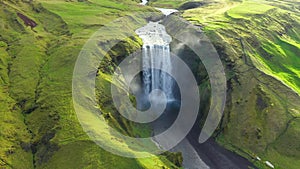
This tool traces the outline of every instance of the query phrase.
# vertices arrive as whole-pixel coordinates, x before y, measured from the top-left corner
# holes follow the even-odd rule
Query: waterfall
[[[146,5],[148,2],[148,0],[141,0],[143,1],[139,4],[143,5]]]
[[[143,82],[144,94],[149,95],[152,90],[158,89],[163,91],[168,101],[174,100],[173,94],[173,83],[174,83],[172,78],[169,74],[161,70],[165,70],[168,72],[172,72],[172,67],[169,43],[170,43],[172,39],[167,33],[164,26],[156,22],[151,22],[144,27],[137,30],[136,32],[142,39],[144,43],[142,51],[142,58],[143,76],[142,78]],[[159,69],[153,69],[157,67]]]
[[[144,109],[147,104],[147,100],[144,99],[150,94],[152,90],[157,89],[161,89],[167,97],[168,101],[173,103],[169,105],[169,110],[166,110],[160,119],[152,123],[151,125],[153,128],[153,134],[156,135],[163,132],[174,122],[174,118],[178,108],[178,105],[174,106],[176,102],[178,96],[174,96],[173,92],[173,88],[176,89],[174,80],[167,74],[161,71],[150,68],[157,67],[161,70],[166,70],[172,73],[172,65],[169,45],[172,40],[171,36],[166,33],[165,27],[157,22],[149,22],[147,25],[137,30],[136,31],[137,35],[143,40],[142,57],[142,66],[143,70],[142,75],[142,96],[138,94],[137,105],[138,109]],[[183,168],[199,168],[208,169],[209,167],[202,161],[197,152],[189,142],[187,139],[185,139],[170,151],[175,152],[182,152],[183,158]],[[172,13],[177,12],[177,10],[174,10],[159,8],[156,9],[160,10],[163,14],[168,15]],[[164,149],[163,144],[158,140],[153,139],[153,141],[160,149]],[[143,2],[147,2],[147,0],[143,0]],[[160,99],[158,97],[154,99]],[[172,115],[169,115],[171,111]]]

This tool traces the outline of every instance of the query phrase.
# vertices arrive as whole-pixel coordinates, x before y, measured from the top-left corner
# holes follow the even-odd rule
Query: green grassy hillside
[[[93,142],[89,138],[83,131],[78,121],[72,105],[72,76],[74,64],[81,49],[88,38],[103,25],[121,16],[138,11],[149,11],[153,9],[139,6],[137,2],[128,0],[124,1],[99,0],[81,1],[65,1],[61,0],[53,1],[4,1],[0,0],[0,73],[1,77],[0,98],[0,123],[1,127],[0,136],[0,168],[113,168],[178,168],[170,160],[178,158],[172,154],[145,159],[129,159],[117,156],[103,150]],[[150,136],[150,129],[141,129],[137,126],[125,121],[114,112],[109,112],[113,114],[110,122],[115,127],[127,131],[128,135]],[[123,40],[125,50],[115,49],[112,53],[110,60],[107,64],[113,66],[112,58],[125,55],[124,51],[131,51],[140,48],[141,42],[138,38]],[[38,25],[32,29],[18,16],[18,12],[34,22]],[[110,84],[109,78],[99,76],[98,80],[103,81],[103,84]],[[110,91],[109,85],[99,86],[102,91]],[[105,93],[101,93],[98,100],[105,99]],[[144,20],[141,24],[146,24]]]
[[[255,159],[257,155],[262,158],[261,162],[253,160],[260,168],[265,168],[263,161],[270,161],[274,164],[276,168],[282,168],[297,169],[300,164],[300,142],[298,137],[299,133],[300,101],[300,77],[299,73],[300,67],[300,44],[299,33],[300,27],[299,8],[297,8],[296,1],[256,1],[252,0],[236,1],[202,1],[207,3],[201,7],[182,12],[182,16],[193,23],[202,27],[217,49],[226,67],[228,79],[228,99],[225,114],[217,136],[217,140],[226,147],[250,159]]]
[[[188,0],[150,0],[149,3],[149,5],[156,7],[167,8],[177,8],[186,2],[188,2]]]
[[[291,1],[290,4],[282,2],[268,2],[244,1],[240,3],[233,1],[225,1],[215,5],[206,4],[203,8],[199,8],[186,11],[183,15],[185,17],[190,21],[197,22],[204,26],[207,31],[223,31],[221,36],[230,36],[222,34],[230,34],[234,38],[243,38],[245,45],[246,51],[256,67],[265,73],[272,76],[281,81],[296,92],[300,94],[299,68],[299,58],[297,54],[300,52],[299,40],[299,11],[292,11],[295,2]],[[209,7],[209,11],[205,9]]]

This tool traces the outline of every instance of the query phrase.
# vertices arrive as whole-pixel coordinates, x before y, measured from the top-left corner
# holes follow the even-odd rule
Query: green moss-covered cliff
[[[127,168],[179,168],[167,159],[173,159],[174,154],[143,159],[131,159],[117,156],[103,150],[90,139],[82,129],[78,121],[72,105],[72,75],[75,62],[83,45],[92,34],[104,25],[119,17],[138,11],[154,11],[147,7],[142,7],[135,1],[128,0],[124,1],[97,0],[83,1],[24,1],[12,1],[0,0],[0,7],[0,110],[0,168],[17,168],[21,169],[30,168]],[[115,63],[124,56],[141,47],[141,41],[136,37],[131,37],[120,42],[108,55],[106,65],[108,69],[114,68]],[[109,123],[116,128],[132,136],[136,135],[149,136],[151,131],[147,127],[141,129],[118,116],[116,112],[110,111]],[[98,75],[98,81],[102,82],[97,86],[99,93],[98,97],[101,104],[107,103],[106,97],[110,88],[109,73],[104,77]],[[141,20],[141,25],[147,22]]]
[[[265,168],[264,161],[270,161],[277,168],[283,168],[296,169],[300,164],[299,124],[300,110],[300,78],[299,70],[300,56],[299,58],[300,48],[299,44],[300,38],[299,33],[300,29],[299,2],[295,1],[253,1],[249,0],[239,1],[224,1],[215,2],[209,1],[200,1],[204,4],[196,8],[185,10],[182,14],[183,17],[196,25],[201,26],[207,36],[211,39],[226,67],[226,71],[228,82],[228,93],[226,107],[220,127],[216,134],[217,141],[226,147],[250,159],[255,159],[258,155],[263,161],[252,160],[258,167]]]

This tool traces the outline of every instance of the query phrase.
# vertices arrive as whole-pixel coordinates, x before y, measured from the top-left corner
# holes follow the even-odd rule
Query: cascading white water
[[[152,90],[158,89],[162,90],[169,101],[174,99],[173,96],[173,82],[172,77],[165,72],[160,70],[167,70],[168,72],[172,72],[172,68],[169,43],[170,43],[172,39],[167,33],[164,26],[156,22],[151,22],[144,27],[137,30],[136,32],[142,39],[144,43],[143,48],[143,54],[142,58],[143,62],[143,79],[144,91],[145,95],[149,95]],[[154,67],[159,68],[159,70],[153,69]]]
[[[143,1],[139,4],[143,5],[146,5],[148,2],[148,0],[141,0]]]
[[[171,77],[166,74],[159,71],[155,71],[154,69],[147,69],[152,67],[156,64],[159,64],[159,67],[171,72],[172,68],[170,52],[170,47],[169,45],[172,40],[171,36],[168,35],[165,29],[165,27],[157,22],[149,22],[147,25],[135,31],[143,41],[142,62],[143,70],[143,79],[144,89],[143,94],[148,95],[152,90],[157,88],[163,90],[169,101],[173,100],[174,98],[172,91],[173,89],[173,81]],[[201,159],[198,155],[196,151],[192,146],[186,138],[184,140],[170,151],[177,152],[182,152],[183,158],[183,168],[195,168],[210,169]],[[162,132],[165,128],[164,126],[170,122],[165,119],[156,122],[153,126],[153,131],[154,135]],[[155,8],[162,12],[166,16],[178,11],[174,9]],[[154,140],[153,141],[159,148],[163,148],[158,141]],[[142,0],[142,5],[147,4],[148,0]],[[136,102],[143,102],[142,100],[143,96],[139,98],[141,99]],[[138,104],[139,108],[144,107]]]

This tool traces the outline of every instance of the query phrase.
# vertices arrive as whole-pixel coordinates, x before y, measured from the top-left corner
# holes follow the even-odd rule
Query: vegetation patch
[[[39,1],[0,1],[0,106],[0,142],[0,168],[116,168],[120,166],[127,168],[152,168],[158,166],[162,168],[179,168],[166,157],[161,155],[143,159],[130,159],[114,155],[104,150],[90,140],[80,125],[73,109],[72,98],[72,78],[75,62],[83,45],[94,32],[109,22],[122,16],[139,11],[155,11],[147,7],[140,7],[137,2],[129,0],[120,2],[116,0],[112,1],[105,0],[77,1],[68,1],[60,0],[52,1],[43,0]],[[149,137],[151,132],[147,126],[134,125],[118,115],[114,109],[108,107],[103,110],[109,124],[128,135],[142,137]],[[114,64],[129,52],[140,47],[141,41],[135,37],[122,40],[123,48],[115,47],[107,56],[107,68],[113,70]],[[99,91],[99,100],[102,105],[108,104],[110,101],[106,94],[110,89],[111,72],[107,71],[105,76],[97,76],[101,82],[97,87]],[[107,142],[111,142],[111,133],[102,136]],[[136,20],[132,17],[131,22],[147,23],[145,20]],[[36,24],[33,30],[28,27],[33,20]],[[132,148],[127,145],[128,151]]]
[[[184,11],[182,16],[193,23],[201,26],[217,49],[226,66],[226,70],[228,79],[228,94],[225,112],[217,139],[219,143],[231,150],[251,160],[260,168],[268,168],[264,161],[270,161],[277,168],[287,168],[296,169],[299,164],[299,151],[296,150],[299,145],[295,134],[298,130],[299,120],[298,121],[300,87],[299,78],[300,63],[299,56],[300,51],[298,30],[300,26],[299,9],[294,8],[294,1],[264,1],[245,0],[241,1],[220,1],[202,6],[197,8]],[[262,160],[255,160],[259,156]]]

